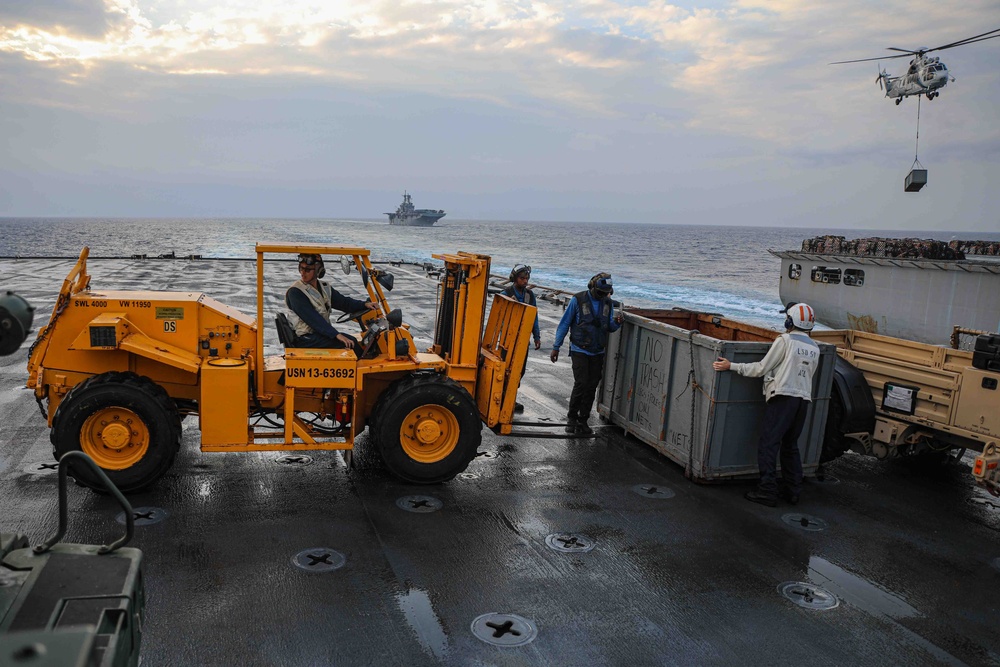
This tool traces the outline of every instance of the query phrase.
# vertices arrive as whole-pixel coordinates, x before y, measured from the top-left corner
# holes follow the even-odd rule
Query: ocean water
[[[824,234],[838,234],[853,238],[861,236],[914,236],[947,240],[953,237],[1000,240],[1000,234],[815,229],[600,223],[444,220],[429,228],[389,226],[384,220],[318,219],[186,219],[0,218],[0,256],[77,256],[84,245],[89,245],[92,257],[174,253],[178,255],[200,254],[205,257],[253,257],[256,242],[309,242],[368,247],[374,260],[432,261],[432,253],[466,251],[492,255],[494,273],[505,274],[517,263],[531,264],[533,283],[571,291],[583,289],[591,276],[601,270],[613,274],[616,298],[631,306],[667,308],[675,306],[714,312],[763,326],[780,326],[778,288],[780,261],[767,251],[800,248],[803,238]]]

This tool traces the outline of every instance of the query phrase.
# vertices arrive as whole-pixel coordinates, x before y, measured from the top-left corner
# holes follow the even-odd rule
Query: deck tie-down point
[[[396,502],[396,505],[403,510],[416,513],[427,513],[437,511],[443,507],[443,503],[438,499],[430,496],[416,495],[400,497]]]
[[[661,499],[672,498],[676,493],[671,489],[667,487],[649,484],[642,484],[631,487],[633,491],[641,496],[649,498]]]
[[[784,596],[799,606],[807,609],[820,611],[836,608],[839,604],[839,600],[830,592],[820,587],[801,582],[784,582],[778,586],[778,591]]]
[[[276,463],[284,465],[297,466],[303,466],[310,465],[313,461],[312,457],[305,455],[297,455],[289,454],[280,456],[275,459]]]
[[[493,638],[499,638],[504,636],[502,635],[509,633],[515,636],[521,636],[521,633],[513,629],[513,621],[507,621],[501,624],[496,624],[492,622],[486,622],[486,626],[494,629]]]
[[[506,614],[491,612],[480,616],[473,620],[471,630],[476,637],[487,643],[500,646],[520,646],[531,642],[537,635],[537,628],[532,621],[514,614]]]
[[[807,514],[797,513],[787,513],[782,516],[782,520],[787,524],[800,528],[807,531],[816,532],[825,530],[829,525],[823,520]]]
[[[132,509],[132,516],[135,526],[145,526],[154,524],[164,520],[169,516],[169,512],[164,509],[156,507],[140,507]],[[128,522],[124,512],[120,512],[116,517],[116,521],[124,526]]]
[[[23,469],[25,473],[36,475],[47,475],[55,473],[58,471],[58,462],[39,462],[28,465]]]
[[[556,533],[546,537],[545,544],[554,550],[567,553],[585,553],[590,551],[594,548],[595,544],[594,540],[584,535],[578,534]]]
[[[309,561],[308,565],[313,566],[321,563],[331,565],[330,557],[331,555],[327,553],[322,554],[318,555],[306,554]]]
[[[307,549],[296,554],[292,559],[292,563],[299,568],[311,572],[330,572],[340,568],[346,563],[346,557],[342,554],[334,550],[320,547],[316,548]]]

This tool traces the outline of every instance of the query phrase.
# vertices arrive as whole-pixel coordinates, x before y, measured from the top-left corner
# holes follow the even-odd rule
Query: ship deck
[[[684,470],[612,426],[600,427],[596,439],[503,438],[484,429],[480,453],[463,475],[446,484],[416,487],[391,478],[361,436],[352,470],[339,453],[315,453],[307,464],[280,464],[279,453],[213,454],[199,452],[197,419],[187,418],[177,463],[153,489],[130,498],[135,507],[163,509],[165,520],[138,528],[130,546],[142,549],[147,599],[142,649],[143,665],[557,665],[768,664],[855,665],[999,665],[1000,502],[973,485],[967,458],[957,461],[902,460],[882,462],[849,454],[828,466],[826,480],[808,480],[799,505],[767,508],[742,499],[749,484],[698,485],[684,478]],[[26,533],[35,544],[55,532],[58,518],[55,474],[38,469],[52,460],[47,428],[24,381],[27,342],[18,353],[0,360],[0,531]],[[91,260],[94,289],[197,289],[249,314],[254,310],[254,262],[126,260]],[[532,352],[519,398],[527,407],[523,420],[562,421],[572,379],[568,358],[553,366],[547,355],[562,307],[539,301],[544,349]],[[34,329],[43,325],[71,261],[0,260],[1,288],[15,290],[38,307]],[[418,266],[392,267],[397,279],[389,303],[402,308],[420,347],[431,344],[435,281]],[[105,543],[121,533],[114,499],[71,486],[69,542]],[[533,623],[538,635],[520,646],[497,646],[472,633],[474,620],[489,613],[514,614]],[[826,611],[799,605],[778,590],[787,581],[822,587],[837,597],[838,606]],[[329,572],[305,571],[292,563],[297,554],[312,549],[342,554],[345,565]],[[588,552],[562,552],[549,547],[555,534],[569,534],[594,547]],[[436,512],[404,511],[406,497],[418,495],[440,501]],[[356,274],[350,275],[348,292],[360,293]],[[267,299],[276,304],[284,285]]]

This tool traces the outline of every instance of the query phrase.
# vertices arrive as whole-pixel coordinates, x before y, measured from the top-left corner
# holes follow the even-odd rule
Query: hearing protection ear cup
[[[300,253],[298,257],[299,262],[307,265],[308,266],[316,266],[316,278],[320,279],[325,276],[325,265],[321,255],[309,253]]]
[[[603,278],[611,277],[607,274],[602,272],[593,276],[588,283],[588,289],[593,290],[597,282]]]
[[[512,269],[509,275],[509,279],[512,283],[516,279],[518,275],[524,273],[530,280],[531,270],[531,266],[522,264],[516,264]]]
[[[611,274],[605,272],[601,272],[592,277],[588,283],[588,290],[593,290],[597,282],[603,279],[609,279],[612,277]]]
[[[785,329],[791,329],[795,326],[794,325],[793,321],[790,315],[787,315],[785,319],[784,325]]]

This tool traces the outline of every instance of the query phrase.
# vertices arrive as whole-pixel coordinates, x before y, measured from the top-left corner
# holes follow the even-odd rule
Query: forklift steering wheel
[[[343,314],[336,319],[336,323],[343,323],[349,320],[353,320],[361,318],[361,317],[372,310],[366,308],[365,309]]]

